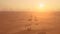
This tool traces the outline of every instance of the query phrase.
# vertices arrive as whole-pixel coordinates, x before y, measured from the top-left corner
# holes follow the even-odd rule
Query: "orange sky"
[[[18,11],[16,10],[20,11],[24,11],[22,10],[27,11],[34,11],[47,10],[56,10],[60,9],[60,0],[0,0],[0,10],[13,11]],[[42,8],[40,8],[40,3],[43,3],[44,5],[44,7]]]

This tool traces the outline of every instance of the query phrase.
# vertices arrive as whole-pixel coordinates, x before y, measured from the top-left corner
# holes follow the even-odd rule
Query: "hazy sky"
[[[36,10],[40,10],[41,8],[40,7],[40,3],[43,3],[44,5],[43,10],[55,10],[60,9],[60,0],[0,0],[0,10],[10,10],[8,11],[13,10],[22,10],[26,11],[27,10],[31,11],[31,10],[35,11]]]

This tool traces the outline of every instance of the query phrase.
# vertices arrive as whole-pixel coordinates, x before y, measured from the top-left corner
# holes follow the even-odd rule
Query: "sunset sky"
[[[34,11],[47,10],[56,10],[60,9],[60,0],[0,0],[0,11],[4,10],[9,11]],[[42,7],[40,7],[40,3],[41,4],[45,5]]]

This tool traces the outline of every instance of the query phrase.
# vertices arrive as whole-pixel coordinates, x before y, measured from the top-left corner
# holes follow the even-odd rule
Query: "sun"
[[[40,3],[40,8],[43,8],[44,6],[44,4],[42,3]]]
[[[38,12],[45,12],[46,10],[46,4],[44,3],[39,3],[38,6],[38,10],[37,8]]]

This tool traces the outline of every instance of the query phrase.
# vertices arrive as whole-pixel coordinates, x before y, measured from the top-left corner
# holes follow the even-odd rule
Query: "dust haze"
[[[60,34],[60,12],[43,12],[45,13],[37,12],[21,12],[23,11],[17,12],[9,12],[4,11],[0,12],[0,34]]]

